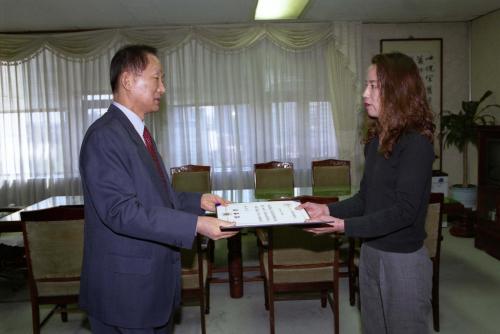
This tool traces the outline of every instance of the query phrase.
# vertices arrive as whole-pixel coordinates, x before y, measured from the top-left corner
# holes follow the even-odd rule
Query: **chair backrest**
[[[343,160],[327,159],[328,160],[312,161],[312,179],[313,191],[315,194],[326,193],[341,194],[350,193],[351,182],[350,175],[350,161]]]
[[[444,195],[441,193],[432,193],[429,202],[425,224],[425,230],[427,234],[424,244],[428,251],[430,257],[434,258],[439,255],[440,251],[440,245],[442,237],[441,235],[442,219],[442,208],[444,199]]]
[[[195,165],[186,165],[178,167],[172,167],[170,171],[172,176],[172,185],[175,191],[185,192],[189,192],[210,193],[212,188],[211,183],[211,176],[210,174],[211,170],[211,166]]]
[[[211,192],[210,166],[196,165],[185,165],[183,166],[171,168],[172,181],[172,185],[175,191],[209,193]],[[200,268],[204,268],[202,270],[203,275],[200,277],[206,277],[206,265],[199,256],[201,253],[199,235],[192,249],[181,249],[182,275],[182,289],[196,289],[204,284],[200,285],[198,280],[199,276]]]
[[[339,245],[338,237],[334,234],[316,235],[305,231],[300,228],[283,226],[270,229],[269,242],[270,240],[270,249],[272,249],[272,261],[274,266],[278,266],[327,265],[331,265],[334,258],[335,252]],[[320,204],[336,202],[338,197],[332,197],[298,196],[294,198],[302,203],[307,201]]]
[[[334,257],[335,244],[337,243],[336,235],[331,234],[316,236],[311,233],[306,232],[299,228],[287,226],[273,228],[272,233],[269,237],[272,239],[272,258],[274,266],[306,265],[323,264],[331,264]]]
[[[78,284],[81,271],[83,254],[83,237],[84,233],[83,206],[59,207],[41,210],[21,212],[25,250],[32,289],[37,289],[33,293],[39,296],[50,296],[73,295],[78,294]]]
[[[282,162],[273,161],[265,163],[259,163],[254,165],[254,169],[255,191],[256,197],[266,198],[285,197],[293,196],[294,184],[294,177],[293,164],[288,162]]]

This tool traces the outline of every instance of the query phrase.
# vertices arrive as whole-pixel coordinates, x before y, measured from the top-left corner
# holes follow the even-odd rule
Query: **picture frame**
[[[443,52],[443,42],[442,38],[410,38],[406,39],[380,39],[380,53],[400,52],[409,56],[414,60],[418,67],[423,81],[426,87],[430,107],[435,115],[434,122],[436,126],[435,134],[434,147],[436,158],[433,164],[433,170],[442,171],[442,151],[443,153],[442,143],[441,124],[442,110]]]

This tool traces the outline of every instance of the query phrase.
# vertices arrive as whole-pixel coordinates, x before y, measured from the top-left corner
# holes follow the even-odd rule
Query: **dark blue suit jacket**
[[[107,324],[131,328],[149,328],[164,325],[180,300],[180,247],[191,248],[195,237],[197,217],[204,212],[200,208],[200,194],[174,192],[169,183],[166,189],[142,140],[127,117],[112,104],[107,112],[88,129],[83,141],[80,154],[80,170],[83,186],[85,209],[85,226],[84,253],[80,293],[80,306],[89,314]],[[168,175],[162,163],[164,174]]]

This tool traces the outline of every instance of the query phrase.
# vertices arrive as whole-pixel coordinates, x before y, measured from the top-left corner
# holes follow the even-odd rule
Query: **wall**
[[[366,68],[370,63],[371,57],[379,52],[380,39],[399,38],[407,38],[411,36],[415,38],[443,38],[443,110],[458,111],[462,100],[468,99],[469,93],[469,24],[464,22],[458,23],[422,23],[388,24],[363,24],[362,64]],[[462,157],[455,148],[445,148],[443,152],[443,171],[449,174],[449,185],[462,182]]]
[[[486,90],[493,90],[493,95],[484,102],[484,105],[491,104],[500,104],[500,39],[499,35],[500,31],[500,10],[472,21],[471,28],[471,90],[473,99],[479,99]],[[470,150],[471,178],[477,184],[477,150],[475,147]],[[500,110],[489,109],[497,120],[496,124],[500,124]]]

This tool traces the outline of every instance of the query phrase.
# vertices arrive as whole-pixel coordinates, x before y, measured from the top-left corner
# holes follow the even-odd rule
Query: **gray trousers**
[[[361,310],[363,334],[381,334],[385,333],[392,334],[420,334],[429,333],[430,325],[432,278],[432,264],[427,252],[424,247],[413,253],[397,253],[381,251],[363,244],[361,248],[359,271]]]

